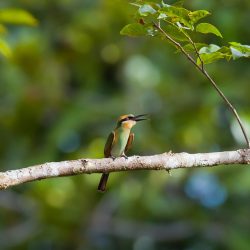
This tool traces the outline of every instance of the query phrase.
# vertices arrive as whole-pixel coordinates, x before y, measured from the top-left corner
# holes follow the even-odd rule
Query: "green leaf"
[[[229,61],[231,58],[232,57],[230,49],[227,47],[226,46],[220,47],[219,46],[214,44],[210,44],[210,45],[200,48],[199,53],[202,60],[204,60],[204,64],[212,63],[213,62],[223,58]],[[199,58],[197,61],[200,64]]]
[[[196,31],[202,33],[206,34],[207,33],[211,33],[217,36],[222,37],[222,35],[218,29],[213,25],[208,23],[201,23],[196,26]]]
[[[250,45],[242,45],[241,43],[235,42],[229,42],[230,45],[234,47],[242,50],[242,52],[250,52]]]
[[[218,50],[218,51],[223,54],[224,54],[224,58],[228,61],[232,58],[232,53],[229,47],[225,46],[224,46],[222,47]]]
[[[165,32],[169,35],[174,39],[178,41],[188,41],[188,39],[177,27],[170,25],[166,25],[164,28]]]
[[[224,58],[224,54],[220,52],[216,51],[217,52],[213,52],[208,54],[203,53],[205,54],[200,54],[200,56],[204,64],[209,64],[213,62],[217,61]],[[196,64],[201,65],[200,59],[198,57],[197,62],[198,63]]]
[[[232,56],[234,60],[242,57],[246,57],[246,58],[250,57],[250,46],[248,45],[243,45],[239,43],[235,42],[230,42],[229,44],[231,45],[230,48],[232,55]]]
[[[215,52],[219,50],[220,48],[219,46],[214,44],[210,44],[210,45],[200,48],[199,53],[200,54],[207,54]]]
[[[131,23],[133,24],[129,24],[124,27],[123,28],[120,32],[121,35],[134,36],[132,37],[138,36],[142,36],[149,35],[148,29],[144,25],[137,23]]]
[[[181,0],[174,3],[170,5],[170,4],[163,3],[165,2],[162,0],[162,6],[164,7],[168,7],[172,6],[177,7],[183,7],[184,1],[185,0]]]
[[[138,11],[141,16],[148,16],[150,14],[155,14],[157,12],[152,6],[148,4],[145,4],[141,6]]]
[[[0,39],[0,53],[7,58],[9,58],[12,54],[11,50],[8,44],[2,39]]]
[[[163,19],[174,24],[178,23],[178,22],[182,24],[186,27],[190,29],[193,29],[193,27],[189,22],[190,20],[188,15],[191,12],[184,8],[171,6],[167,6],[169,7],[164,7],[158,11],[160,14],[164,14],[167,16],[164,18]]]
[[[186,9],[181,7],[169,6],[168,7],[164,7],[159,11],[163,13],[164,13],[168,16],[175,17],[188,18],[188,15],[190,11],[189,11]]]
[[[230,47],[231,49],[232,56],[234,60],[235,60],[242,57],[247,57],[245,58],[250,57],[250,53],[242,53],[242,52],[238,50],[233,47]]]
[[[1,10],[0,11],[0,22],[12,24],[20,24],[33,26],[37,25],[38,21],[28,12],[24,10],[20,9],[3,9]]]
[[[211,13],[205,10],[199,10],[191,12],[188,14],[192,24],[194,24],[200,20],[201,19],[211,14]]]
[[[183,46],[183,47],[186,52],[195,52],[195,50],[192,44],[190,43],[187,44]],[[203,43],[195,43],[195,45],[198,51],[203,47],[207,46],[207,44]]]

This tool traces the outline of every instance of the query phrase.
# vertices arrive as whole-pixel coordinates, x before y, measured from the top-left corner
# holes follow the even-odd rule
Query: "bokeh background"
[[[48,162],[86,157],[103,158],[103,148],[107,136],[114,127],[118,115],[126,113],[149,113],[152,120],[138,124],[134,129],[136,139],[130,154],[149,155],[168,151],[205,152],[235,149],[245,147],[244,140],[234,119],[226,106],[203,76],[186,60],[164,41],[150,38],[130,38],[119,35],[121,28],[132,20],[134,8],[124,0],[1,0],[0,8],[14,7],[27,10],[39,20],[38,27],[10,26],[6,38],[13,51],[12,58],[0,58],[0,165],[2,171]],[[43,180],[25,184],[0,192],[0,249],[57,250],[114,249],[155,250],[166,249],[177,250],[250,249],[250,221],[249,217],[250,197],[250,168],[245,166],[221,166],[209,169],[176,170],[169,174],[163,171],[147,171],[116,173],[111,175],[107,193],[101,194],[96,191],[100,175],[96,174]],[[215,42],[220,45],[232,41],[250,45],[250,4],[248,0],[207,1],[189,0],[186,6],[192,9],[207,9],[214,14],[207,19],[223,31],[224,41],[207,35],[205,42]],[[208,70],[228,97],[236,106],[246,126],[250,126],[249,99],[249,83],[250,75],[249,60],[243,59],[238,61],[220,62],[208,66]]]

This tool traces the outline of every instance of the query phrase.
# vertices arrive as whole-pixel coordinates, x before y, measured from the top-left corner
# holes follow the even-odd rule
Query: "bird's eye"
[[[122,122],[130,120],[129,119],[127,116],[126,118],[124,118],[120,121]]]

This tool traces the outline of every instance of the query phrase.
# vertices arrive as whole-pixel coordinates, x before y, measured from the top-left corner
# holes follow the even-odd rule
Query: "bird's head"
[[[129,115],[124,115],[120,116],[118,120],[117,127],[121,127],[129,129],[131,129],[138,121],[147,120],[147,118],[145,116],[148,114],[136,115],[136,116],[132,114],[127,114]]]

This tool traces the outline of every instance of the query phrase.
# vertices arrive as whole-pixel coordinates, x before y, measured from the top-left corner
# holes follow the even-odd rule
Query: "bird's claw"
[[[127,161],[128,157],[124,154],[120,157],[124,157]]]

